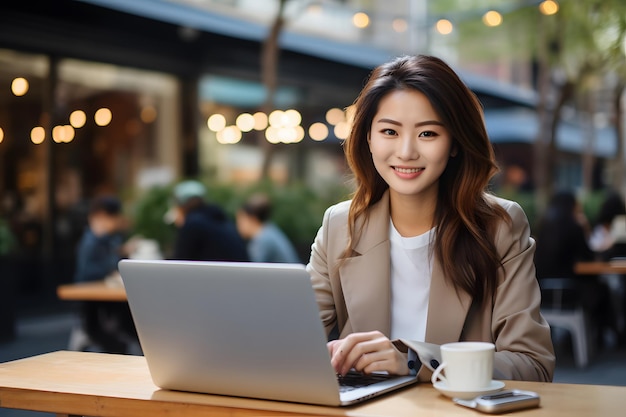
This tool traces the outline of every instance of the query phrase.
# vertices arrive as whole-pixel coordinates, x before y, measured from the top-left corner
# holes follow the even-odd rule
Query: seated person
[[[475,96],[450,67],[438,58],[420,55],[397,58],[375,69],[354,104],[354,123],[343,147],[356,184],[353,198],[328,208],[312,247],[308,269],[322,320],[330,339],[328,346],[332,364],[337,373],[344,375],[352,368],[365,373],[380,372],[402,375],[416,373],[420,381],[429,381],[436,363],[409,360],[414,355],[428,357],[422,342],[438,345],[460,341],[481,341],[495,343],[494,379],[552,381],[555,359],[549,327],[540,312],[541,297],[533,262],[535,247],[526,215],[518,204],[489,194],[487,187],[496,169],[494,152],[486,131],[481,107]]]
[[[301,262],[292,244],[284,233],[270,220],[271,212],[271,204],[269,198],[262,194],[255,194],[249,198],[243,206],[237,211],[236,220],[238,230],[241,236],[248,241],[247,247],[251,262],[257,262],[284,263],[297,263]]]
[[[84,232],[78,246],[75,282],[82,282],[109,279],[114,281],[120,277],[117,268],[118,262],[127,255],[124,243],[122,208],[120,201],[116,197],[108,196],[103,196],[94,199],[90,205],[88,215],[88,227]],[[93,350],[111,353],[128,353],[138,347],[136,332],[127,303],[107,302],[91,302],[82,302],[81,311],[82,324],[81,329],[73,331],[70,342],[70,350]]]
[[[174,189],[175,206],[168,215],[172,217],[177,229],[177,233],[172,258],[178,260],[217,261],[248,261],[248,256],[244,241],[238,233],[234,224],[221,207],[210,203],[206,200],[206,188],[201,182],[189,180],[177,184]]]

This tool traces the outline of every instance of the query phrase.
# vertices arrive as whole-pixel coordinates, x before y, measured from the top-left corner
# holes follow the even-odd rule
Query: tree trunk
[[[616,143],[615,166],[614,174],[611,182],[614,189],[625,192],[624,187],[625,164],[624,143],[624,124],[623,120],[624,114],[622,99],[626,86],[623,82],[617,85],[614,92],[614,103],[613,101],[615,119],[614,124],[616,136]]]
[[[559,88],[557,92],[558,98],[552,111],[548,112],[548,117],[550,129],[549,130],[548,145],[546,150],[545,163],[545,169],[544,190],[549,198],[554,193],[554,189],[556,177],[555,173],[558,160],[557,156],[558,154],[557,142],[558,126],[561,120],[561,116],[564,105],[571,97],[575,89],[575,84],[571,81],[567,79]]]
[[[588,91],[582,96],[583,102],[582,106],[585,111],[584,129],[585,135],[585,145],[582,156],[582,174],[583,194],[586,195],[593,190],[593,186],[592,185],[593,167],[595,160],[595,154],[594,150],[596,137],[595,132],[594,116],[595,112],[595,101],[593,95],[593,91]]]
[[[285,22],[284,17],[284,11],[287,0],[280,0],[279,4],[279,8],[267,37],[263,44],[261,54],[261,78],[266,91],[265,101],[262,105],[261,111],[268,115],[274,110],[275,104],[275,97],[278,81],[279,43],[279,38]],[[260,174],[262,180],[268,179],[275,146],[266,140],[263,131],[259,131],[259,144],[263,152],[263,161]]]

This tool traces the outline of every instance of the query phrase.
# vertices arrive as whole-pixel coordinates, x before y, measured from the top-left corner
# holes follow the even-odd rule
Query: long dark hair
[[[377,112],[380,101],[391,92],[399,90],[417,90],[427,97],[451,136],[458,154],[451,158],[439,181],[438,201],[434,221],[437,231],[433,246],[434,253],[442,266],[446,279],[451,281],[457,289],[461,289],[470,294],[479,305],[495,291],[498,270],[501,265],[494,241],[495,227],[499,219],[510,220],[508,213],[497,204],[490,202],[485,194],[489,181],[497,171],[494,152],[487,135],[480,103],[476,97],[449,66],[440,59],[432,56],[419,55],[401,57],[378,67],[372,72],[365,86],[354,103],[354,114],[352,131],[343,145],[348,163],[353,173],[356,187],[349,213],[349,245],[346,249],[346,255],[360,236],[357,220],[363,216],[367,217],[367,210],[382,197],[388,186],[375,169],[367,142],[373,118]]]

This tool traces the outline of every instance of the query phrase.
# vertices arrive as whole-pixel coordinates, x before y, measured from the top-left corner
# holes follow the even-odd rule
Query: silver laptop
[[[331,365],[324,332],[309,276],[303,265],[211,262],[121,260],[119,267],[142,348],[155,386],[166,389],[326,405],[350,405],[415,382],[417,377],[390,377],[386,375],[375,375],[377,382],[361,381],[355,386],[342,387]]]

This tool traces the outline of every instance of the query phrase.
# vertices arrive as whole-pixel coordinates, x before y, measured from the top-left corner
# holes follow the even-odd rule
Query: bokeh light
[[[255,121],[254,116],[248,113],[241,113],[236,119],[235,125],[243,132],[248,132],[252,130],[255,126]]]
[[[443,35],[447,35],[453,32],[453,26],[452,22],[446,19],[439,19],[436,24],[436,28],[437,32]]]
[[[296,136],[295,143],[299,143],[300,142],[304,139],[305,133],[305,132],[304,128],[300,125],[299,125],[294,128],[296,131]]]
[[[262,112],[257,112],[253,115],[254,121],[254,129],[260,131],[266,129],[268,125],[268,118],[266,114]]]
[[[75,132],[74,128],[70,125],[56,125],[52,130],[52,138],[55,143],[68,143],[72,141],[75,136]]]
[[[502,23],[503,19],[501,14],[499,12],[491,10],[492,11],[489,11],[484,14],[482,19],[484,24],[490,27],[493,27],[498,26]]]
[[[42,143],[45,139],[45,129],[40,126],[36,126],[38,127],[34,127],[31,131],[30,137],[32,142],[33,143],[37,145]]]
[[[70,114],[69,119],[71,125],[75,128],[80,128],[84,126],[86,122],[86,115],[84,111],[80,110],[75,110]]]
[[[295,127],[301,124],[302,118],[301,113],[294,109],[289,109],[285,111],[286,122],[287,120],[286,126],[292,127],[296,128]]]
[[[327,122],[331,125],[336,125],[341,122],[345,120],[345,116],[344,111],[338,108],[330,108],[326,113],[325,118]]]
[[[553,15],[557,13],[559,9],[559,6],[557,2],[552,0],[547,0],[542,2],[538,5],[540,12],[545,15]]]
[[[17,96],[21,96],[25,95],[28,91],[29,89],[29,85],[28,81],[24,78],[20,77],[13,79],[11,86],[11,89],[14,95]]]
[[[217,132],[216,137],[219,143],[226,144],[234,144],[239,142],[242,137],[242,133],[236,125],[230,125],[221,130]]]
[[[2,128],[0,128],[0,143],[2,143],[4,138],[4,132]]]
[[[209,129],[215,132],[217,132],[223,130],[226,126],[226,120],[224,116],[221,114],[217,113],[210,116],[207,121],[207,125]]]
[[[328,136],[329,132],[328,128],[325,123],[317,122],[310,126],[308,131],[309,135],[313,140],[317,141],[321,141],[325,140]]]
[[[111,122],[112,118],[112,113],[110,109],[106,108],[101,108],[96,111],[96,112],[94,116],[95,123],[99,126],[105,126],[109,124]]]
[[[275,110],[270,113],[268,117],[269,123],[270,126],[277,127],[286,126],[288,123],[288,117],[283,110]]]
[[[265,131],[265,135],[266,139],[269,143],[276,144],[280,142],[279,135],[279,130],[280,128],[272,126],[269,126]]]
[[[344,121],[339,123],[334,127],[334,133],[337,138],[342,139],[346,139],[349,135],[350,131],[350,127],[348,123]]]
[[[353,20],[352,18],[353,23],[357,28],[361,28],[361,29],[365,28],[369,25],[370,21],[370,20],[369,16],[365,13],[361,12],[358,12],[353,15]]]

